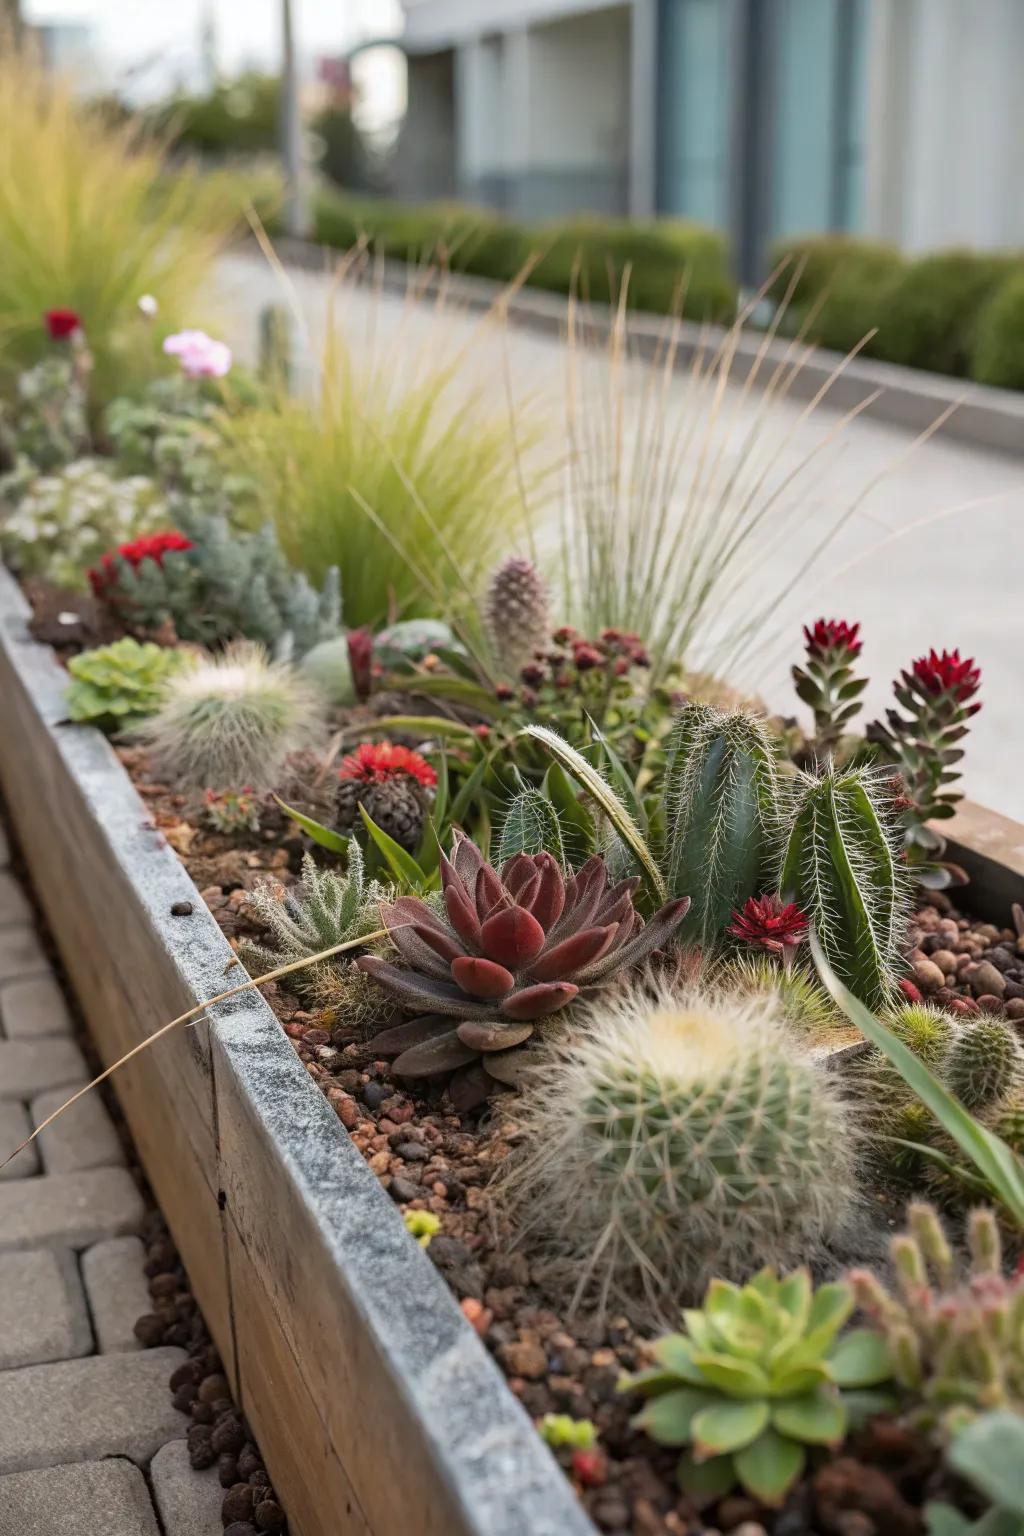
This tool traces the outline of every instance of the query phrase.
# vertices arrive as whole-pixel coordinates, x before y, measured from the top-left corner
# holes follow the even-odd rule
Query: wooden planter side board
[[[252,991],[211,1010],[209,1021],[174,1032],[113,1076],[113,1084],[241,1406],[249,1418],[298,1536],[595,1536],[571,1489],[435,1270],[302,1066],[264,1000]],[[65,723],[63,699],[66,677],[51,651],[28,638],[28,608],[15,581],[0,567],[0,781],[51,931],[106,1065],[172,1018],[245,977],[221,932],[106,741],[94,730]],[[177,903],[192,903],[189,915],[171,916]]]

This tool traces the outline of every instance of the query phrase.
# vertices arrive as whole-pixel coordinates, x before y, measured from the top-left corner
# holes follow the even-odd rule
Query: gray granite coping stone
[[[161,1536],[142,1472],[129,1461],[117,1457],[15,1473],[0,1477],[0,1536],[69,1536],[73,1532],[88,1532],[103,1536]]]
[[[150,1467],[150,1476],[155,1501],[166,1536],[221,1536],[224,1528],[221,1512],[225,1491],[220,1485],[216,1469],[198,1472],[191,1468],[186,1441],[172,1439],[155,1454]]]
[[[0,1371],[83,1356],[92,1350],[93,1336],[75,1256],[68,1250],[40,1249],[0,1254]]]

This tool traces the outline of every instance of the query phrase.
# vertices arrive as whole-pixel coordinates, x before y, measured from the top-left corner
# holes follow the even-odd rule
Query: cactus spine
[[[762,720],[742,712],[726,713],[704,704],[690,704],[679,714],[667,743],[666,802],[669,833],[665,870],[670,892],[691,895],[691,907],[682,930],[683,937],[704,945],[717,941],[734,910],[764,887],[778,815],[778,781],[774,747]]]
[[[829,1074],[802,1053],[767,999],[657,987],[649,978],[594,1006],[574,1042],[562,1047],[557,1068],[528,1086],[515,1115],[527,1138],[524,1154],[505,1182],[512,1215],[526,1233],[541,1233],[577,1284],[577,1295],[595,1288],[601,1305],[612,1303],[643,1321],[670,1319],[680,1304],[699,1295],[711,1275],[740,1280],[765,1262],[780,1269],[806,1260],[843,1229],[851,1211],[852,1134],[843,1102]]]
[[[897,858],[894,819],[883,801],[880,776],[864,769],[837,770],[830,764],[818,775],[800,773],[793,788],[779,882],[781,892],[808,913],[833,970],[867,1006],[876,1008],[886,1001],[899,960],[907,900],[908,880]]]
[[[974,1110],[988,1106],[1005,1097],[1019,1082],[1021,1074],[1021,1051],[1015,1033],[1008,1023],[994,1017],[981,1017],[963,1028],[951,1045],[946,1064],[946,1081],[949,1088],[967,1109]]]
[[[487,628],[496,656],[509,675],[515,675],[523,664],[549,643],[550,607],[548,587],[541,574],[529,559],[509,557],[496,568],[489,581],[485,603]]]

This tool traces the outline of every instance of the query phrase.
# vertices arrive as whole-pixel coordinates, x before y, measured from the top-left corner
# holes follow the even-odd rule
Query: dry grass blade
[[[166,1024],[142,1041],[74,1094],[49,1116],[7,1157],[0,1164],[0,1171],[63,1113],[86,1094],[110,1077],[113,1073],[178,1026],[200,1022],[207,1009],[249,990],[330,958],[346,950],[364,946],[378,939],[388,937],[389,930],[384,928],[326,949],[318,953],[276,968],[255,979],[251,979],[202,1002]]]

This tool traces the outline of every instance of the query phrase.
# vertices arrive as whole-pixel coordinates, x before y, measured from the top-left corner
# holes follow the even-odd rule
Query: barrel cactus
[[[488,633],[497,657],[509,675],[513,675],[539,650],[543,650],[549,641],[550,604],[547,584],[535,565],[526,558],[509,557],[497,567],[490,578],[485,599],[485,614]]]
[[[1022,1053],[1014,1031],[1008,1023],[998,1018],[982,1016],[963,1027],[951,1045],[947,1059],[945,1073],[947,1085],[965,1107],[973,1111],[992,1104],[1008,1095],[1021,1079]]]
[[[742,1279],[764,1262],[781,1268],[812,1258],[845,1227],[853,1208],[854,1133],[836,1080],[799,1047],[770,998],[675,988],[647,977],[592,1005],[573,1040],[556,1047],[558,1069],[536,1074],[516,1109],[516,1123],[525,1136],[524,1151],[504,1181],[505,1201],[515,1225],[561,1257],[580,1294],[594,1290],[601,1305],[620,1307],[641,1321],[671,1319],[681,1303],[694,1299],[712,1276]]]
[[[719,939],[734,910],[771,883],[766,879],[778,814],[778,784],[775,748],[762,720],[742,712],[727,713],[697,702],[682,709],[666,745],[668,759],[665,792],[669,834],[664,867],[670,892],[688,891],[692,898],[682,937],[707,945]]]
[[[883,777],[864,767],[838,770],[829,764],[818,774],[799,773],[790,789],[779,888],[809,916],[832,969],[860,1000],[874,1009],[887,1002],[898,966],[908,903],[909,882],[897,852],[898,837],[894,815],[886,800]]]

